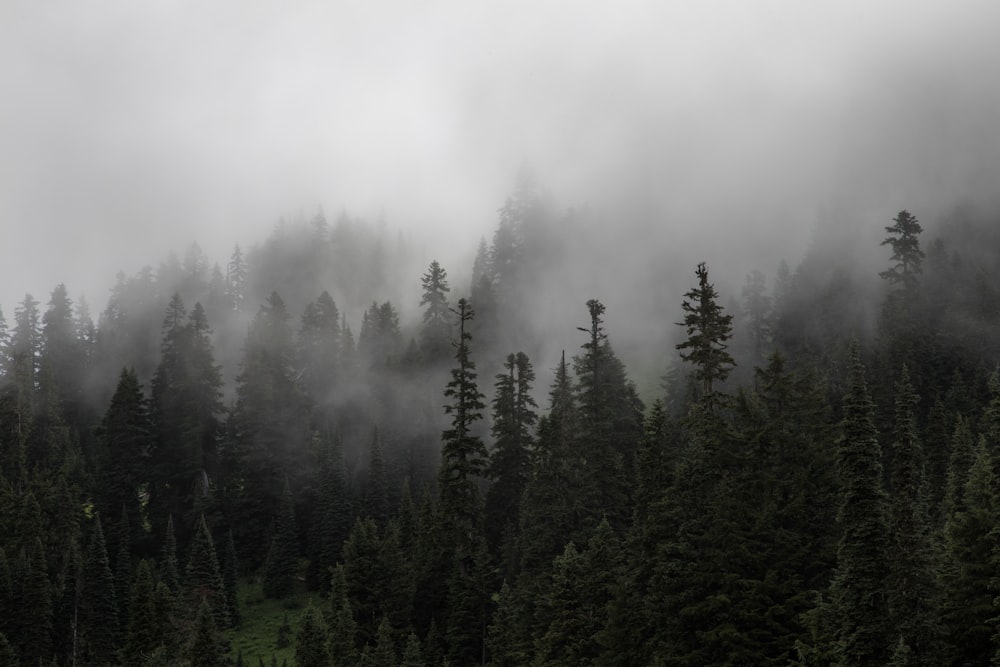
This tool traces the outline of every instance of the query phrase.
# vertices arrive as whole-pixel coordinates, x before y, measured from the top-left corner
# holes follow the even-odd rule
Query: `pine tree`
[[[25,664],[35,664],[51,656],[53,621],[51,586],[47,572],[43,549],[40,541],[36,540],[30,551],[22,551],[18,560],[18,566],[14,575],[13,602],[17,610],[13,631],[11,637],[17,645],[18,653]]]
[[[698,264],[696,271],[698,286],[687,292],[681,306],[686,314],[679,325],[685,327],[688,338],[675,346],[681,353],[681,359],[693,365],[692,377],[698,383],[700,398],[710,406],[715,401],[714,390],[715,384],[725,380],[736,363],[727,351],[727,341],[731,338],[732,316],[723,314],[723,309],[717,303],[718,295],[708,278],[708,271],[704,262]]]
[[[396,653],[394,643],[392,627],[387,617],[383,616],[378,626],[375,646],[372,657],[372,663],[373,667],[396,667]]]
[[[226,667],[229,662],[225,659],[222,647],[222,639],[215,624],[215,615],[207,599],[203,599],[198,609],[195,621],[192,641],[187,653],[190,667]]]
[[[118,642],[119,631],[118,610],[114,580],[110,566],[103,532],[99,515],[95,519],[92,533],[84,562],[77,629],[79,637],[80,654],[86,664],[100,664],[112,662]]]
[[[388,485],[382,451],[382,443],[377,426],[373,431],[369,452],[368,482],[366,493],[366,508],[370,517],[374,519],[379,526],[384,526],[389,515]]]
[[[502,558],[509,573],[514,569],[512,550],[515,543],[519,521],[518,510],[528,477],[534,440],[532,431],[538,417],[533,409],[538,407],[530,392],[535,375],[528,358],[524,353],[509,354],[504,367],[506,372],[496,375],[496,393],[492,403],[493,421],[491,432],[495,440],[487,473],[493,480],[485,501],[485,521],[488,541],[493,552],[504,551]]]
[[[887,581],[888,603],[893,624],[902,648],[911,664],[939,664],[941,659],[936,615],[938,603],[929,524],[927,513],[926,485],[923,474],[923,458],[916,423],[915,409],[918,399],[909,380],[908,369],[904,366],[896,390],[896,414],[895,437],[891,449],[890,483],[892,491],[890,511],[893,556]]]
[[[900,286],[908,292],[914,289],[922,269],[922,261],[926,255],[919,249],[919,235],[923,230],[917,219],[904,209],[893,220],[895,224],[884,229],[890,236],[883,240],[881,245],[890,245],[892,252],[891,261],[896,264],[878,275],[894,286]]]
[[[216,551],[211,534],[202,515],[199,519],[190,548],[190,553],[185,571],[184,583],[190,606],[194,606],[203,600],[207,602],[214,615],[214,628],[227,628],[230,622],[226,597]]]
[[[238,599],[238,588],[239,566],[231,529],[227,533],[222,570],[222,577],[223,587],[231,628],[239,625],[241,618]]]
[[[323,592],[330,591],[330,570],[339,560],[343,544],[349,532],[352,514],[344,474],[342,450],[339,433],[332,433],[330,428],[325,428],[320,435],[318,494],[316,509],[316,518],[313,525],[315,532],[310,541],[314,548],[307,575],[309,584]]]
[[[496,609],[487,634],[487,645],[491,659],[490,663],[495,667],[516,667],[530,663],[531,645],[526,639],[528,635],[528,623],[518,602],[517,596],[505,580],[496,596]]]
[[[451,345],[453,325],[446,293],[451,292],[447,280],[447,273],[435,259],[421,279],[423,291],[420,306],[425,308],[423,315],[423,324],[420,335],[420,349],[424,360],[431,364],[440,363],[447,358]]]
[[[128,622],[124,652],[129,664],[138,664],[161,644],[162,624],[165,620],[160,618],[156,605],[154,580],[148,561],[142,560],[138,564],[134,581],[131,588]]]
[[[837,453],[837,462],[841,483],[841,497],[838,514],[842,532],[837,552],[837,564],[831,587],[836,639],[839,643],[842,659],[849,664],[881,664],[886,661],[895,642],[889,630],[886,588],[888,545],[888,508],[886,494],[882,487],[882,457],[874,422],[874,409],[866,384],[858,347],[855,341],[851,349],[849,381],[843,400],[842,434]]]
[[[482,441],[475,433],[475,425],[482,417],[484,395],[479,392],[476,382],[475,364],[471,358],[470,347],[471,336],[467,328],[475,314],[465,298],[458,301],[459,337],[456,354],[457,366],[451,372],[451,378],[443,395],[453,402],[445,405],[445,412],[452,416],[452,426],[443,432],[442,461],[438,478],[440,494],[440,510],[455,541],[456,556],[461,559],[470,557],[472,549],[470,539],[481,530],[481,502],[477,480],[485,476],[488,454]]]
[[[997,631],[996,610],[993,605],[996,579],[997,555],[1000,550],[1000,532],[996,528],[1000,519],[1000,504],[997,499],[997,480],[994,472],[995,460],[987,445],[985,437],[980,437],[963,491],[962,508],[953,511],[946,521],[944,529],[944,559],[941,575],[944,597],[943,620],[954,664],[987,664],[995,654],[992,638]]]
[[[295,639],[295,646],[294,663],[296,667],[328,667],[330,660],[328,645],[328,636],[325,623],[319,611],[310,604],[301,617]]]
[[[4,633],[0,632],[0,667],[18,667],[20,663],[16,649],[11,644]]]
[[[238,243],[234,249],[227,267],[227,293],[229,297],[232,310],[239,312],[244,309],[248,288],[248,270]]]
[[[265,567],[263,582],[263,592],[267,597],[284,598],[293,591],[295,577],[298,570],[298,557],[299,551],[293,499],[287,478],[276,520],[274,534]]]
[[[164,539],[162,545],[160,568],[160,579],[167,585],[171,592],[175,593],[180,590],[180,581],[179,564],[173,519],[173,515],[168,515]]]
[[[141,524],[139,496],[139,488],[148,470],[145,463],[151,449],[150,424],[146,400],[133,368],[122,369],[118,384],[99,431],[103,447],[104,457],[101,468],[101,507],[106,515],[124,510],[131,526]]]
[[[407,637],[399,664],[399,667],[426,667],[427,663],[423,660],[420,642],[415,633],[411,632]]]

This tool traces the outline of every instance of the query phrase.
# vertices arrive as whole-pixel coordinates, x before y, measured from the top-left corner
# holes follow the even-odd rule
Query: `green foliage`
[[[301,617],[295,639],[295,650],[294,663],[296,667],[328,667],[330,660],[328,648],[328,638],[325,622],[317,609],[310,604]]]
[[[215,615],[208,601],[203,599],[198,609],[195,621],[192,639],[187,653],[191,667],[227,667],[228,663],[224,656],[222,641],[215,624]]]
[[[842,532],[837,552],[837,564],[831,588],[836,640],[840,643],[842,659],[850,664],[877,664],[888,659],[890,650],[895,644],[888,627],[888,603],[885,583],[888,572],[888,502],[882,484],[882,454],[873,420],[874,408],[870,398],[856,342],[851,350],[849,383],[843,399],[842,435],[837,452],[837,463],[841,484],[841,496],[838,517]]]
[[[293,499],[287,478],[286,480],[275,524],[275,529],[264,570],[263,581],[263,591],[267,597],[282,598],[287,596],[293,591],[295,578],[298,571],[298,558],[299,550]]]
[[[693,366],[692,377],[699,386],[700,396],[703,400],[712,400],[714,384],[725,380],[736,363],[727,351],[727,341],[731,338],[732,316],[723,314],[723,310],[717,302],[718,294],[708,279],[708,271],[704,261],[696,267],[697,286],[686,293],[682,308],[686,314],[680,325],[685,328],[688,338],[676,346],[682,359]]]
[[[207,602],[214,615],[215,628],[227,628],[230,621],[226,596],[214,543],[203,515],[198,520],[197,528],[190,549],[190,553],[185,572],[184,582],[188,604],[193,607],[203,600]]]
[[[118,644],[119,630],[118,609],[113,575],[109,563],[100,517],[96,516],[84,560],[77,625],[79,653],[85,661],[100,664],[112,661]]]

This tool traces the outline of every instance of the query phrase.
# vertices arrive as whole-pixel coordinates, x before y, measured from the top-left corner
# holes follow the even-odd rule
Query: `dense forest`
[[[528,177],[521,177],[471,266],[453,270],[468,281],[457,285],[437,260],[411,274],[415,253],[406,240],[348,214],[279,223],[268,239],[215,265],[195,246],[131,277],[120,273],[105,308],[97,316],[59,284],[44,305],[28,294],[0,324],[0,666],[179,665],[277,665],[279,659],[301,667],[487,665],[983,665],[1000,660],[1000,230],[962,211],[925,229],[910,211],[885,212],[881,268],[859,268],[849,239],[841,253],[817,245],[799,263],[750,272],[744,284],[717,288],[709,264],[693,262],[676,309],[652,314],[651,341],[671,339],[653,368],[629,369],[618,355],[605,317],[616,303],[587,299],[557,342],[538,322],[575,247],[566,239],[574,213],[557,214]],[[249,620],[269,600],[285,611],[271,650],[243,651]],[[655,390],[641,389],[630,373],[661,377]]]

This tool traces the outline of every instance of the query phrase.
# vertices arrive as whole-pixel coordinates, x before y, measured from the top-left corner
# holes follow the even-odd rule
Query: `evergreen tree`
[[[407,637],[399,664],[399,667],[426,667],[427,663],[423,660],[420,642],[415,633],[411,632]]]
[[[339,310],[329,293],[325,291],[314,302],[307,304],[301,319],[301,323],[296,345],[296,364],[302,385],[314,402],[320,405],[328,405],[333,401],[332,395],[340,379],[340,361],[341,331]]]
[[[372,656],[372,663],[373,667],[396,667],[397,665],[392,627],[387,617],[383,616],[378,626],[375,647]]]
[[[713,399],[714,383],[724,381],[736,363],[727,351],[727,341],[731,338],[732,316],[723,314],[723,309],[717,303],[718,295],[708,278],[708,271],[703,261],[696,268],[698,286],[687,292],[681,306],[686,314],[680,325],[685,327],[688,338],[675,346],[681,353],[681,359],[693,365],[692,377],[698,385],[700,397],[710,405]]]
[[[352,513],[344,475],[341,442],[339,433],[332,433],[328,427],[320,435],[318,494],[316,505],[316,518],[312,525],[315,531],[310,541],[314,548],[306,578],[311,586],[327,593],[330,585],[330,570],[339,559],[343,544],[349,532]]]
[[[642,432],[642,404],[628,380],[623,365],[614,353],[603,328],[604,305],[595,299],[587,302],[591,321],[588,328],[577,328],[588,335],[588,341],[582,345],[583,354],[574,358],[581,431],[574,453],[582,487],[577,492],[583,507],[585,528],[589,530],[603,517],[607,517],[616,528],[623,528],[632,516],[632,490],[635,484],[635,455]]]
[[[442,462],[438,478],[440,494],[440,510],[451,534],[455,539],[456,556],[460,559],[470,557],[472,552],[470,540],[481,531],[481,503],[477,479],[484,477],[488,458],[485,446],[475,432],[475,425],[482,417],[484,395],[479,392],[476,382],[475,364],[471,357],[470,346],[471,335],[466,328],[475,315],[465,298],[458,301],[459,336],[456,355],[457,365],[451,372],[451,378],[443,395],[452,401],[445,406],[445,412],[452,416],[452,426],[443,432]]]
[[[17,611],[11,638],[17,646],[17,652],[25,664],[36,664],[50,657],[52,645],[53,613],[50,583],[47,572],[43,549],[40,541],[36,540],[30,551],[22,551],[18,561],[18,566],[14,574],[13,602]]]
[[[100,517],[97,516],[84,560],[77,628],[80,651],[84,664],[102,664],[112,662],[117,647],[119,632],[118,609],[113,575],[110,566]]]
[[[1000,519],[997,498],[997,480],[994,472],[995,462],[984,437],[980,437],[963,491],[962,508],[951,512],[944,526],[944,562],[941,569],[941,579],[944,595],[943,620],[951,653],[951,664],[987,664],[994,655],[993,637],[997,632],[997,614],[993,603],[996,592],[996,577],[997,555],[1000,551],[1000,532],[996,528]]]
[[[878,274],[894,286],[899,286],[909,292],[915,288],[925,255],[919,248],[919,235],[923,230],[917,219],[904,209],[893,220],[895,224],[884,229],[889,235],[880,245],[890,245],[892,252],[891,260],[895,265]]]
[[[425,361],[432,364],[442,362],[447,358],[451,345],[453,326],[447,296],[450,289],[447,280],[447,273],[435,259],[421,279],[423,291],[420,306],[425,308],[423,315],[423,324],[420,335],[420,349]]]
[[[187,653],[190,667],[226,667],[228,663],[224,656],[222,641],[215,624],[215,615],[207,599],[203,599],[198,609],[195,621],[193,638]]]
[[[485,521],[488,541],[494,554],[503,549],[502,557],[508,571],[513,570],[512,553],[519,521],[518,510],[528,477],[533,446],[533,428],[538,418],[534,410],[538,406],[530,392],[535,375],[528,358],[524,353],[509,354],[504,367],[506,372],[496,375],[496,391],[492,406],[493,421],[491,433],[495,439],[487,474],[494,480],[485,500]]]
[[[156,473],[151,490],[150,506],[152,514],[157,517],[172,515],[179,517],[182,543],[186,542],[208,498],[217,455],[218,441],[221,434],[222,384],[220,367],[215,363],[210,330],[203,307],[198,302],[188,316],[179,294],[175,293],[169,304],[164,321],[160,363],[153,378],[151,403],[156,442],[153,459]]]
[[[369,516],[373,518],[379,526],[384,526],[389,515],[388,485],[382,451],[382,443],[377,426],[373,431],[369,452],[369,460],[366,495],[366,506]]]
[[[295,648],[294,663],[296,667],[328,667],[330,663],[327,629],[321,614],[310,604],[301,617],[295,639]]]
[[[284,598],[293,591],[295,577],[298,570],[298,561],[299,547],[292,494],[287,478],[276,520],[275,528],[264,572],[263,591],[266,596],[276,598]]]
[[[203,600],[207,602],[214,615],[213,628],[228,627],[230,620],[222,577],[212,537],[202,514],[199,520],[190,548],[190,553],[185,571],[184,584],[188,595],[189,605],[193,607]]]
[[[151,450],[150,424],[146,401],[134,369],[122,369],[117,387],[101,424],[100,433],[104,455],[101,467],[101,502],[99,506],[106,515],[124,510],[130,525],[140,525],[142,517],[138,490],[149,472],[145,462]]]
[[[160,578],[168,587],[174,594],[180,590],[180,580],[179,563],[177,555],[177,549],[173,519],[172,515],[168,516],[165,531],[165,536],[162,545],[160,568]]]
[[[227,266],[227,293],[229,297],[232,310],[239,312],[244,309],[248,290],[248,269],[239,245],[236,244]]]
[[[895,640],[889,630],[886,588],[888,545],[888,503],[882,484],[882,457],[874,422],[874,408],[868,390],[856,341],[851,348],[849,380],[843,401],[842,435],[837,452],[837,464],[841,482],[841,497],[838,514],[842,532],[837,552],[837,564],[831,587],[836,639],[839,643],[842,660],[847,664],[882,664],[888,659]]]
[[[915,410],[918,399],[909,380],[908,369],[904,366],[896,391],[896,414],[895,437],[891,447],[890,485],[892,490],[890,512],[893,556],[887,581],[888,603],[894,627],[901,643],[900,656],[905,652],[909,664],[940,664],[939,629],[936,616],[938,603],[929,524],[927,514],[926,485],[923,474],[923,458],[917,429]]]
[[[128,623],[124,651],[128,664],[139,664],[161,644],[162,624],[166,619],[160,618],[156,604],[154,579],[148,561],[142,560],[138,564],[134,581],[131,588]]]
[[[222,570],[222,577],[223,587],[231,628],[239,625],[241,618],[238,600],[238,588],[239,566],[231,529],[227,533]]]
[[[307,475],[311,436],[306,399],[298,387],[293,361],[294,353],[288,311],[278,293],[273,293],[259,310],[250,326],[240,373],[237,377],[236,404],[230,419],[232,460],[228,474],[226,494],[238,552],[249,568],[256,568],[264,559],[269,543],[267,528],[279,513],[286,488],[301,488]]]

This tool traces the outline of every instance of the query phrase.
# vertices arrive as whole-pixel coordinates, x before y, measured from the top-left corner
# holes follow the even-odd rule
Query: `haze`
[[[50,3],[9,0],[0,6],[0,172],[0,302],[8,319],[26,291],[44,303],[60,281],[100,311],[118,269],[131,273],[197,241],[213,261],[224,263],[234,243],[259,243],[279,217],[343,210],[400,229],[455,273],[467,272],[479,237],[490,235],[519,165],[527,161],[559,207],[585,207],[603,228],[581,227],[582,242],[607,254],[608,270],[590,274],[592,286],[619,294],[609,283],[641,284],[646,267],[674,261],[686,276],[702,258],[732,282],[754,267],[771,272],[782,257],[794,264],[809,245],[835,227],[877,235],[899,209],[909,208],[928,224],[958,205],[994,206],[1000,174],[999,5],[992,2],[614,2],[129,2],[122,0]]]

